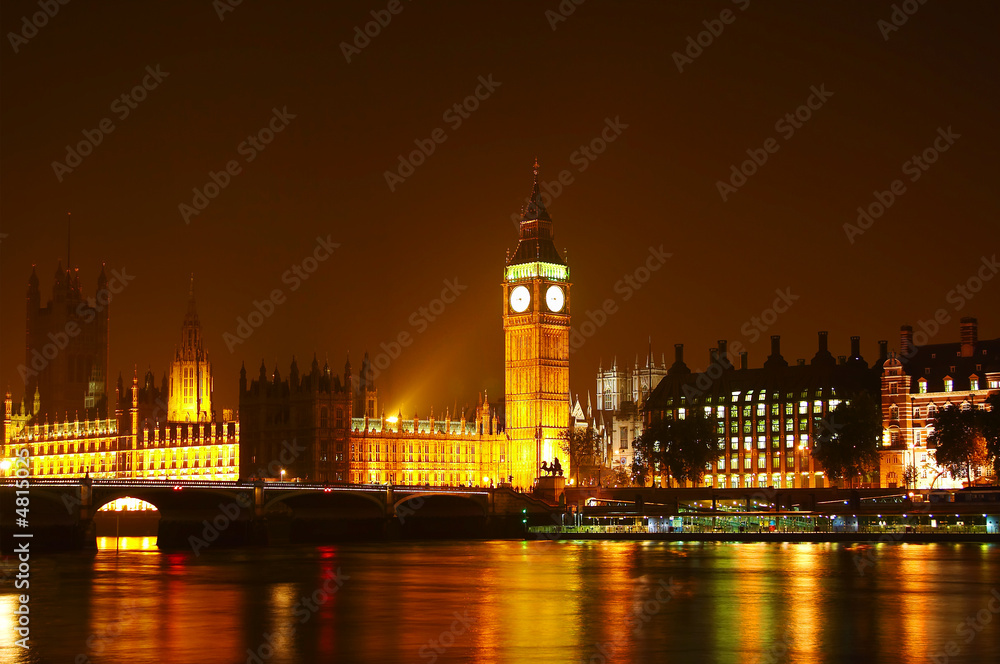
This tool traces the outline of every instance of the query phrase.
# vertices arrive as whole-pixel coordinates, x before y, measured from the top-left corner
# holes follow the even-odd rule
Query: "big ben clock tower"
[[[569,476],[569,457],[560,449],[561,435],[569,426],[569,349],[571,299],[568,267],[553,243],[553,223],[542,201],[538,183],[538,164],[536,159],[532,193],[519,224],[519,240],[516,250],[507,258],[503,284],[503,313],[505,352],[506,431],[512,442],[512,463],[516,485],[530,487],[538,476],[541,462],[558,458],[565,476]]]

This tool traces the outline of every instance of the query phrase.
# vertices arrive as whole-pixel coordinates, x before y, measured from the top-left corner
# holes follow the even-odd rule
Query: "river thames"
[[[30,594],[31,650],[13,646],[15,597],[9,579],[3,587],[0,662],[131,662],[135,663],[446,662],[996,662],[1000,654],[1000,546],[976,544],[745,544],[621,542],[401,542],[294,548],[160,552],[150,540],[129,537],[116,552],[114,538],[107,538],[96,553],[33,557]]]

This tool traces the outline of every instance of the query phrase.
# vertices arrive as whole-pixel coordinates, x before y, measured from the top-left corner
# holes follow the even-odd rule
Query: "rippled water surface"
[[[0,596],[0,662],[202,662],[755,662],[1000,662],[1000,585],[1000,547],[989,545],[688,544],[620,542],[450,542],[354,544],[341,546],[164,553],[134,537],[116,552],[113,538],[97,553],[33,557],[30,595],[31,651],[13,646],[15,594],[7,581]]]

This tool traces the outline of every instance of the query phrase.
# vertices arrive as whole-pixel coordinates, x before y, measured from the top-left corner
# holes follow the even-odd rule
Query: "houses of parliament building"
[[[126,380],[119,375],[114,394],[107,393],[110,299],[103,269],[94,299],[84,298],[77,271],[57,269],[51,300],[42,308],[38,277],[33,271],[28,283],[26,365],[32,373],[18,402],[6,393],[3,427],[3,454],[8,459],[27,447],[33,477],[205,480],[300,480],[332,483],[489,486],[504,483],[529,489],[536,480],[541,461],[558,459],[567,476],[571,462],[559,443],[570,422],[569,381],[570,286],[569,267],[554,245],[553,223],[540,195],[536,162],[533,189],[520,221],[518,243],[505,262],[501,287],[505,358],[505,392],[502,404],[492,404],[484,393],[470,409],[423,417],[383,412],[367,353],[356,376],[348,358],[341,376],[314,356],[307,371],[300,371],[294,356],[284,379],[276,365],[270,375],[263,361],[255,377],[240,369],[238,411],[217,411],[213,402],[214,379],[195,304],[193,282],[177,348],[167,373],[158,385],[152,372]],[[52,349],[52,340],[70,330],[71,343]]]

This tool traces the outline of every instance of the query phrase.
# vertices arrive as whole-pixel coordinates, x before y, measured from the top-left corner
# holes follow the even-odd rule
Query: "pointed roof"
[[[199,325],[198,315],[196,308],[194,289],[194,274],[191,273],[189,289],[189,295],[188,306],[184,321],[184,325]]]
[[[533,169],[533,185],[531,194],[523,211],[521,221],[542,220],[551,222],[552,221],[545,207],[540,191],[538,182],[539,164],[536,156]]]
[[[552,220],[545,207],[538,180],[538,162],[536,158],[534,165],[534,172],[532,191],[523,210],[519,230],[519,242],[514,252],[508,257],[507,264],[512,265],[537,262],[537,261],[565,265],[565,261],[560,255],[553,242]]]

